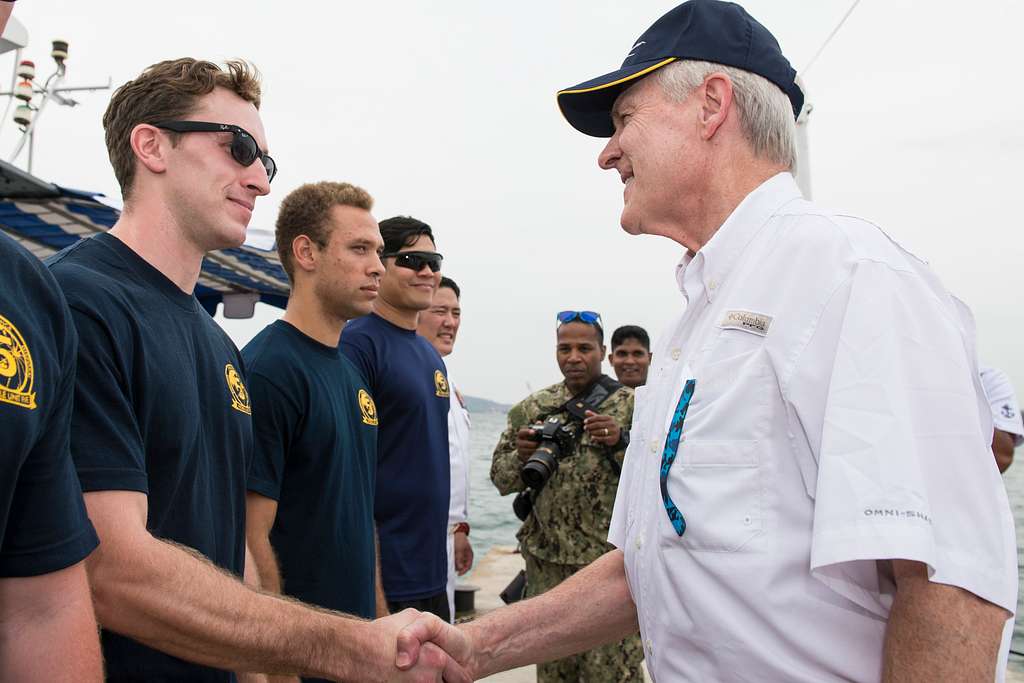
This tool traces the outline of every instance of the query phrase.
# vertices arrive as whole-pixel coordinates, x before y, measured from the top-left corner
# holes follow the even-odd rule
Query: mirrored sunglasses
[[[421,270],[424,266],[428,266],[433,273],[440,272],[443,259],[442,254],[435,252],[413,251],[406,251],[404,252],[392,252],[382,254],[382,258],[395,258],[395,265],[399,267],[410,269],[417,272]]]

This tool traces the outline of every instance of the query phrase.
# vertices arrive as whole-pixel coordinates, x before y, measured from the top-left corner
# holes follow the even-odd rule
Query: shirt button
[[[651,440],[650,445],[650,451],[653,453],[657,453],[658,449],[657,443]]]
[[[672,360],[676,361],[680,358],[681,354],[681,349],[677,348],[671,350],[671,356]]]
[[[635,540],[635,546],[637,550],[641,549],[643,544],[642,541],[642,537],[638,534]]]
[[[653,654],[653,645],[652,641],[649,637],[646,641],[645,645],[647,650],[649,654]]]
[[[708,288],[713,291],[717,288],[717,282],[714,280],[710,280],[708,284]]]

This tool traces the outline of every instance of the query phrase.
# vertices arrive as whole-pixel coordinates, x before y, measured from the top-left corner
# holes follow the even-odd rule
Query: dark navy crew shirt
[[[65,292],[80,339],[72,427],[71,452],[84,491],[119,490],[143,492],[148,497],[147,529],[157,538],[170,540],[197,550],[218,566],[241,576],[244,568],[246,478],[252,450],[251,404],[243,380],[243,365],[236,347],[191,294],[187,294],[118,239],[106,233],[79,242],[48,259],[49,268]],[[101,638],[109,681],[232,681],[235,675],[186,662],[105,630]]]
[[[68,449],[75,373],[77,336],[61,290],[37,258],[0,232],[0,261],[3,265],[3,292],[0,296],[0,462],[0,577],[23,577],[50,573],[78,563],[97,546],[98,540],[85,511],[80,487]]]
[[[447,418],[450,393],[444,363],[435,349],[414,331],[399,327],[374,314],[348,322],[342,334],[340,348],[362,372],[368,383],[379,413],[377,477],[375,515],[380,542],[384,591],[389,601],[408,601],[434,596],[445,591],[447,580],[447,525],[450,490],[450,473]]]
[[[277,515],[269,537],[278,559],[285,593],[310,603],[367,618],[376,616],[375,592],[376,568],[373,507],[376,472],[377,412],[368,386],[357,369],[334,347],[325,346],[280,319],[263,330],[243,349],[253,413],[255,443],[254,458],[248,482],[249,490],[278,501]]]

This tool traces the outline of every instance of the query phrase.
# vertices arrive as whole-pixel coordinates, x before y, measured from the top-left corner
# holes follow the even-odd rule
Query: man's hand
[[[472,547],[467,534],[463,532],[456,532],[454,535],[454,564],[457,575],[461,576],[468,572],[472,565],[474,555]]]
[[[516,434],[516,446],[519,458],[522,462],[526,462],[538,447],[539,443],[536,438],[536,432],[528,427],[521,427]]]
[[[612,417],[600,414],[593,411],[587,411],[584,423],[584,429],[590,436],[593,442],[610,447],[613,447],[619,443],[621,436],[621,430],[619,426]]]
[[[390,681],[399,681],[461,683],[470,683],[473,679],[470,674],[461,664],[468,659],[470,651],[469,641],[458,629],[434,615],[421,613],[410,608],[372,623],[381,630],[383,641],[388,643],[395,667],[392,675],[386,678]]]
[[[415,618],[405,623],[403,629],[397,634],[397,651],[396,664],[399,669],[413,673],[423,662],[424,657],[433,657],[430,651],[440,649],[450,658],[451,664],[444,669],[444,681],[471,681],[476,679],[475,666],[470,660],[473,652],[472,642],[466,632],[453,626],[430,614],[421,614],[417,616],[413,610],[405,610],[399,617],[411,612]]]

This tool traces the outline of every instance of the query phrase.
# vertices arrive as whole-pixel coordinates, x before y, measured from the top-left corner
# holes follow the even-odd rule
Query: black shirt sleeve
[[[69,441],[75,371],[73,343],[61,371],[61,382],[58,391],[49,390],[54,409],[41,432],[39,439],[20,468],[0,552],[0,576],[8,577],[40,575],[68,567],[84,559],[98,544],[98,539],[85,511],[80,485],[69,454]],[[66,331],[73,337],[74,329]]]
[[[301,412],[295,402],[261,373],[251,373],[248,377],[248,389],[253,413],[254,449],[253,459],[247,482],[247,489],[274,500],[279,500],[285,467],[285,458],[299,429]]]
[[[113,341],[114,337],[102,319],[76,307],[72,307],[72,314],[79,336],[78,366],[72,422],[71,452],[84,491],[111,490],[127,490],[149,493],[144,446],[130,397],[131,388],[125,366],[125,354],[118,352]]]

